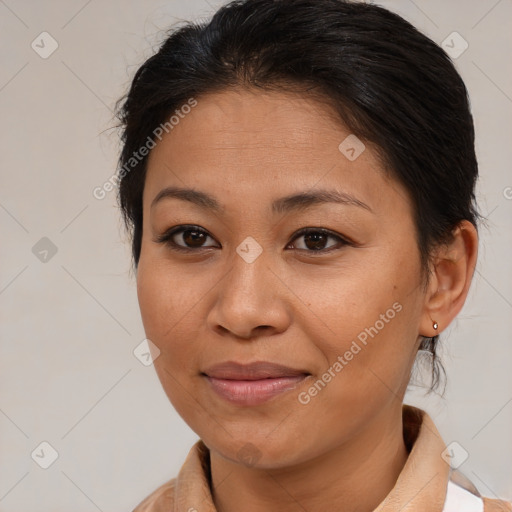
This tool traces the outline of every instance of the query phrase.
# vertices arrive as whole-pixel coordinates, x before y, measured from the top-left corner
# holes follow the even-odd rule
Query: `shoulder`
[[[174,495],[176,478],[174,478],[159,487],[135,507],[132,512],[168,512],[173,510],[174,502]]]
[[[492,499],[484,497],[483,499],[484,505],[484,512],[512,512],[512,502],[496,499]]]

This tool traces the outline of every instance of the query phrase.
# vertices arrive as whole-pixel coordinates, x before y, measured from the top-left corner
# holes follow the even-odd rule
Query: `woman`
[[[450,466],[450,454],[428,414],[402,402],[418,350],[431,352],[434,387],[439,373],[435,351],[439,334],[451,323],[465,303],[476,263],[478,239],[474,188],[478,172],[474,149],[474,130],[465,86],[444,51],[397,15],[373,5],[335,0],[244,0],[222,7],[209,23],[186,26],[171,33],[158,52],[140,67],[119,113],[124,128],[119,177],[119,202],[131,235],[140,310],[158,376],[173,406],[199,437],[177,477],[157,489],[136,507],[135,512],[194,511],[342,510],[347,511],[481,511],[512,510],[511,503],[481,497],[472,483]]]

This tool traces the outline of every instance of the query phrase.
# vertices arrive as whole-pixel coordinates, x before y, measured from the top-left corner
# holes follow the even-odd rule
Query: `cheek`
[[[401,302],[399,294],[387,293],[362,302],[353,296],[350,311],[340,311],[340,307],[332,309],[329,324],[334,334],[316,338],[317,350],[322,353],[324,364],[311,384],[299,398],[300,408],[311,432],[317,432],[319,444],[339,441],[369,423],[376,414],[402,397],[407,385],[411,365],[414,358],[414,335],[411,339],[410,312],[409,305]]]
[[[166,291],[169,289],[166,277],[161,275],[156,266],[150,263],[146,263],[146,259],[141,257],[139,264],[137,276],[137,295],[142,319],[147,337],[161,349],[161,336],[166,323],[165,319],[168,311],[173,309],[172,295]],[[166,327],[169,328],[168,322]]]
[[[182,328],[181,323],[194,313],[194,306],[199,303],[205,292],[199,283],[190,280],[174,266],[167,261],[149,256],[141,256],[137,276],[137,294],[142,318],[147,336],[151,335],[155,338],[153,341],[158,345],[165,345],[168,339],[172,339],[174,330]]]
[[[180,339],[177,333],[186,322],[187,299],[181,291],[176,289],[175,276],[173,272],[166,271],[162,268],[162,264],[157,261],[141,257],[139,264],[137,276],[137,295],[143,324],[146,337],[154,343],[160,351],[159,357],[155,360],[154,365],[160,377],[161,370],[177,363],[177,358],[186,358],[186,354],[182,354],[183,350],[177,345]]]
[[[160,355],[155,361],[155,367],[159,375],[164,370],[187,378],[196,376],[198,355],[201,351],[201,344],[205,338],[204,331],[205,306],[209,292],[215,283],[208,279],[198,279],[166,261],[157,258],[141,257],[137,277],[137,292],[140,310],[146,336],[160,349]]]
[[[176,287],[176,273],[162,267],[162,263],[141,258],[137,274],[137,294],[146,337],[154,343],[160,351],[153,364],[164,391],[177,412],[184,418],[193,418],[202,412],[196,409],[196,401],[189,399],[197,394],[194,388],[197,379],[196,370],[191,363],[197,358],[197,345],[190,340],[199,340],[198,323],[194,318],[194,309],[192,305],[198,303],[198,298],[185,288]]]
[[[365,260],[371,261],[372,265],[363,265],[343,270],[336,279],[314,280],[305,279],[300,285],[302,289],[299,295],[309,298],[306,304],[310,308],[302,320],[302,327],[316,343],[318,351],[322,353],[325,366],[319,372],[338,384],[329,385],[333,391],[333,399],[354,401],[378,394],[392,394],[402,389],[407,380],[416,349],[417,325],[421,309],[421,292],[417,282],[418,264],[414,258],[404,257],[384,258],[376,254],[368,254]],[[336,378],[323,374],[330,367]],[[321,330],[313,331],[312,325],[320,326]],[[311,282],[316,282],[312,289]]]

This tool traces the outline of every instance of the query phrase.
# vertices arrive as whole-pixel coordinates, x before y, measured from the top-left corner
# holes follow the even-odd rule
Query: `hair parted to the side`
[[[236,0],[220,8],[209,21],[198,23],[189,22],[172,30],[158,51],[138,69],[127,95],[118,102],[118,117],[121,123],[123,146],[119,162],[120,169],[171,114],[192,98],[199,102],[202,95],[232,88],[245,87],[271,91],[296,92],[328,103],[341,122],[354,134],[377,149],[388,173],[406,188],[413,203],[416,231],[425,287],[428,282],[432,251],[438,245],[449,241],[457,224],[466,218],[477,227],[478,217],[474,193],[478,170],[474,147],[474,128],[466,88],[450,59],[439,46],[398,15],[376,5],[342,0]],[[118,199],[125,224],[131,236],[133,261],[136,269],[140,257],[142,233],[142,202],[147,160],[145,156],[120,177]],[[436,355],[438,336],[423,338],[420,348],[432,355],[432,391],[438,386],[443,369]]]

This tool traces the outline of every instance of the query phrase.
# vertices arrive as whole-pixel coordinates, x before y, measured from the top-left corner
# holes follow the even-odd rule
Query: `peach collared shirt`
[[[426,412],[415,407],[404,404],[402,409],[404,440],[409,452],[407,460],[392,490],[373,512],[512,512],[512,503],[496,499],[482,497],[473,484],[458,471],[452,469],[442,456],[446,446],[432,420]],[[177,476],[159,487],[138,505],[132,512],[217,512],[210,489],[209,450],[200,439],[192,447]]]

